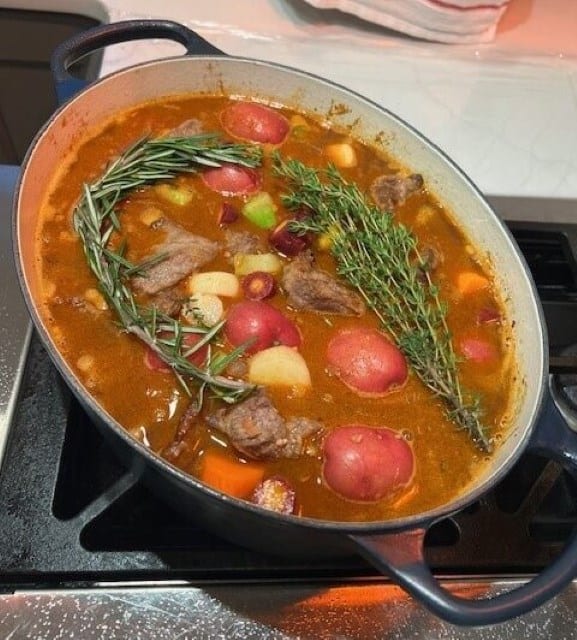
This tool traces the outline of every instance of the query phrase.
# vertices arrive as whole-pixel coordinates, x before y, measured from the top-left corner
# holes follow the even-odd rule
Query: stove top
[[[118,589],[124,586],[164,588],[176,585],[198,588],[228,585],[252,585],[258,590],[265,585],[280,584],[285,591],[295,584],[306,590],[313,585],[329,590],[341,585],[370,584],[379,589],[387,581],[358,556],[313,562],[269,557],[251,552],[214,537],[161,502],[123,468],[59,376],[34,333],[29,332],[25,322],[18,322],[17,340],[21,354],[12,354],[11,389],[3,418],[9,430],[0,479],[0,593],[34,592],[33,600],[46,590],[70,590],[76,599],[81,589],[108,586]],[[577,521],[577,482],[554,462],[526,454],[496,489],[459,514],[439,522],[427,532],[426,553],[436,575],[461,581],[490,581],[492,588],[500,581],[521,578],[541,570],[559,552]],[[509,225],[533,272],[544,308],[553,355],[561,353],[577,341],[577,225],[511,221]],[[4,173],[4,187],[12,185],[17,172]],[[397,589],[397,600],[405,598]]]
[[[0,526],[0,572],[4,586],[23,586],[87,584],[96,580],[116,580],[185,579],[191,583],[209,580],[307,580],[364,578],[378,574],[358,557],[301,563],[292,559],[267,557],[240,548],[212,536],[164,504],[126,472],[53,368],[37,338],[33,335],[0,481],[0,511],[4,513]],[[428,557],[436,572],[446,575],[516,575],[537,572],[560,550],[577,518],[577,483],[554,463],[527,454],[494,492],[454,517],[447,518],[430,529],[427,540]]]

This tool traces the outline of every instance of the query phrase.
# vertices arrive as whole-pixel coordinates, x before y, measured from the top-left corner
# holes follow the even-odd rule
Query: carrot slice
[[[478,273],[471,271],[466,271],[458,274],[457,279],[457,287],[461,294],[466,295],[478,292],[488,287],[489,283],[488,279]]]
[[[256,463],[242,463],[222,454],[209,451],[204,456],[204,463],[200,479],[212,487],[230,496],[240,498],[246,498],[251,495],[257,485],[263,480],[264,472],[264,466]]]

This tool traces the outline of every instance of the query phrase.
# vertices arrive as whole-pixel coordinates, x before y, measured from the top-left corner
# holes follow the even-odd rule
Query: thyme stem
[[[331,251],[336,261],[338,273],[356,288],[379,319],[383,327],[392,337],[411,363],[413,369],[426,386],[445,403],[447,413],[451,420],[466,431],[481,450],[490,451],[492,447],[481,420],[478,402],[465,397],[457,373],[457,362],[446,320],[446,306],[440,299],[438,289],[431,280],[418,250],[416,239],[405,226],[394,222],[391,214],[382,212],[368,200],[355,184],[347,183],[332,165],[321,173],[295,160],[283,160],[277,152],[274,158],[274,171],[286,181],[291,190],[283,196],[283,202],[290,210],[305,206],[314,212],[310,217],[291,223],[295,231],[328,234],[332,241]]]

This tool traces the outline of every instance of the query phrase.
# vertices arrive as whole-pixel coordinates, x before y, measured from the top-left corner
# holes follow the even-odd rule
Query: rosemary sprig
[[[481,422],[478,402],[464,396],[457,373],[457,362],[446,320],[447,306],[440,300],[438,288],[431,281],[424,261],[419,254],[416,239],[406,227],[393,221],[391,214],[382,212],[368,200],[355,184],[347,183],[332,165],[320,172],[295,160],[283,161],[278,153],[274,157],[274,173],[287,181],[291,191],[283,197],[284,204],[292,210],[304,206],[315,212],[310,217],[291,223],[295,231],[328,234],[332,240],[331,251],[336,261],[338,273],[356,288],[407,357],[416,373],[428,388],[445,402],[449,417],[460,427],[467,431],[477,446],[485,451],[491,451],[491,443]]]
[[[193,173],[204,167],[216,167],[228,162],[250,167],[258,166],[262,158],[262,151],[257,146],[225,143],[212,133],[197,136],[140,140],[110,164],[99,179],[92,183],[84,185],[83,194],[73,212],[73,226],[81,239],[88,264],[97,279],[100,290],[116,314],[120,325],[128,332],[133,334],[155,351],[172,369],[186,392],[192,396],[191,381],[196,388],[198,409],[202,405],[204,394],[207,388],[216,396],[229,403],[236,402],[251,392],[254,386],[221,375],[228,365],[241,354],[242,348],[228,354],[212,353],[212,344],[217,339],[223,322],[211,328],[200,326],[185,326],[177,320],[137,303],[127,283],[135,273],[145,271],[152,263],[136,265],[127,260],[125,242],[114,250],[108,245],[112,234],[121,229],[116,208],[119,201],[135,188],[171,178],[183,172]],[[204,367],[197,367],[186,358],[206,345],[208,352]],[[200,334],[200,339],[191,347],[186,345],[185,337],[187,333]]]

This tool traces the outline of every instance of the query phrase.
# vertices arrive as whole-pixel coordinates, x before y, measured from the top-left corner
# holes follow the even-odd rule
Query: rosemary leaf
[[[84,185],[83,193],[73,212],[73,225],[82,242],[87,263],[97,279],[101,291],[116,314],[120,326],[150,347],[170,366],[187,394],[193,395],[192,385],[196,392],[195,402],[200,410],[206,390],[228,403],[238,402],[254,389],[253,385],[221,375],[225,368],[244,351],[241,347],[226,355],[212,356],[212,342],[218,337],[223,323],[211,328],[184,326],[178,321],[157,311],[138,304],[126,283],[130,277],[164,257],[156,256],[145,264],[135,265],[125,258],[126,248],[124,243],[113,251],[109,245],[112,234],[121,228],[116,208],[119,201],[135,188],[172,178],[183,172],[194,173],[205,167],[217,167],[228,162],[252,168],[261,164],[262,152],[258,146],[223,142],[216,134],[203,134],[198,136],[151,139],[141,139],[110,163],[102,175],[93,183]],[[197,367],[187,358],[205,346],[209,352],[203,367]],[[188,332],[202,335],[194,346],[187,345],[184,339]]]

